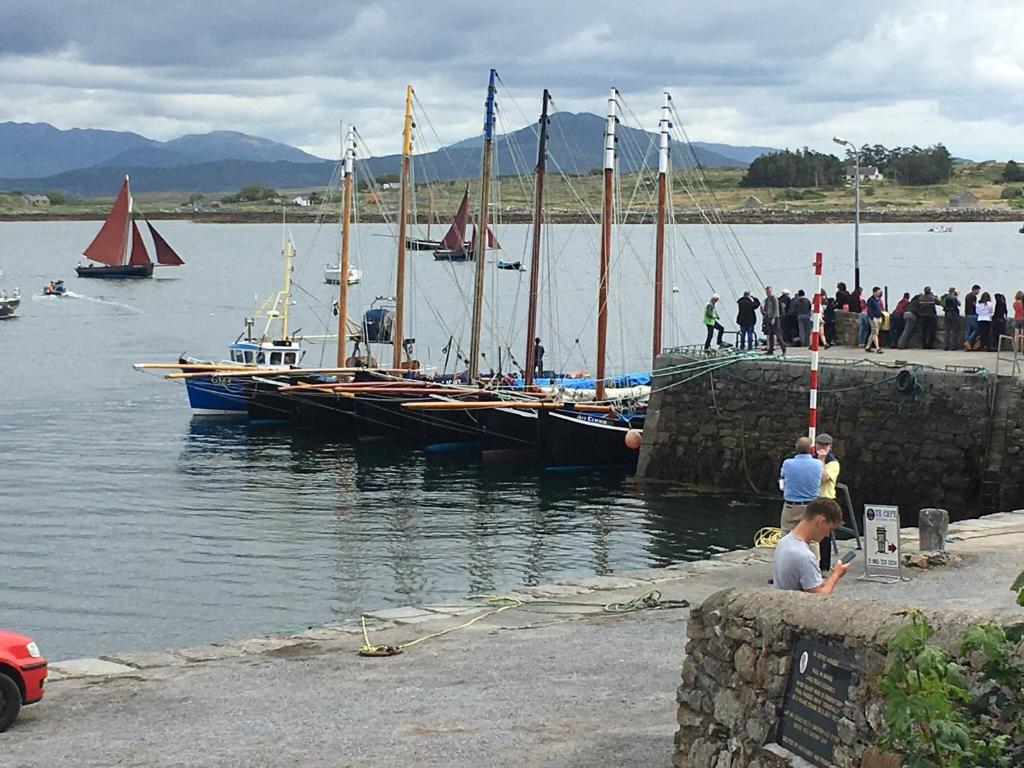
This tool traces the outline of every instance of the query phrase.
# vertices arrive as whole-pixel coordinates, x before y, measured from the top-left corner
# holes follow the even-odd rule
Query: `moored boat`
[[[338,263],[325,265],[324,276],[324,282],[333,285],[337,285],[340,283],[341,267]],[[360,284],[363,272],[354,266],[350,265],[348,271],[347,285],[351,285]]]
[[[197,372],[184,378],[190,406],[196,415],[224,415],[247,416],[252,388],[248,373],[244,376],[234,374],[256,370],[269,372],[290,370],[299,366],[305,353],[300,340],[288,334],[288,310],[290,305],[291,265],[294,249],[290,238],[284,244],[285,280],[283,289],[275,292],[263,303],[252,319],[247,319],[245,330],[229,348],[229,358],[217,364],[185,357],[180,360],[182,366],[220,365],[223,369],[207,373]],[[267,321],[259,337],[253,335],[254,320],[263,318]],[[271,324],[276,320],[280,322],[280,330],[276,338],[270,335]]]
[[[154,264],[151,260],[140,230],[133,216],[133,201],[129,187],[129,180],[127,175],[121,189],[99,232],[82,254],[98,264],[77,265],[76,272],[79,277],[120,279],[149,278],[153,276]],[[158,264],[162,266],[182,266],[184,262],[150,222],[146,221],[153,242]]]
[[[599,468],[620,468],[635,472],[639,453],[626,445],[626,435],[632,429],[643,430],[645,414],[641,412],[619,412],[597,413],[579,410],[570,406],[564,409],[539,412],[539,428],[545,463],[551,468],[566,469]]]
[[[0,319],[13,317],[20,303],[21,299],[20,290],[14,287],[13,291],[0,291]]]

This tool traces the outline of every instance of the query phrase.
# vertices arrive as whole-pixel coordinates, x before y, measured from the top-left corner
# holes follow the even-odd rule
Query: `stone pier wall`
[[[911,375],[898,379],[902,369],[868,363],[843,365],[829,364],[822,369],[818,407],[818,431],[831,433],[842,468],[841,481],[849,485],[856,510],[864,503],[899,504],[906,524],[914,525],[917,509],[942,506],[956,519],[979,512],[983,478],[993,507],[1008,509],[1019,505],[1020,477],[1024,468],[1024,396],[1019,378],[1001,377],[995,409],[990,404],[991,375],[910,367]],[[792,454],[796,438],[807,433],[809,362],[771,358],[741,361],[701,377],[679,366],[693,361],[683,356],[668,354],[659,357],[657,368],[671,373],[656,378],[639,460],[638,477],[747,491],[776,493],[780,463]]]
[[[877,685],[886,665],[885,642],[909,620],[896,614],[900,607],[838,596],[822,597],[799,593],[749,589],[720,591],[692,610],[687,627],[688,643],[682,669],[682,682],[677,691],[679,729],[676,736],[674,765],[678,768],[790,767],[790,758],[775,742],[795,641],[804,637],[839,650],[855,669],[848,695],[837,722],[838,742],[834,755],[838,767],[899,766],[899,760],[878,754],[874,746],[882,730],[885,701]],[[998,620],[996,616],[947,611],[925,613],[937,633],[929,640],[956,654],[966,628],[978,622]]]

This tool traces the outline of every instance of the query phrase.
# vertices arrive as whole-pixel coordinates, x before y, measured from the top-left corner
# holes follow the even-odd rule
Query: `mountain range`
[[[283,189],[328,186],[336,163],[281,143],[233,131],[186,135],[163,143],[134,133],[92,129],[60,130],[47,123],[0,123],[0,188],[38,194],[55,189],[73,196],[112,196],[124,175],[129,174],[136,192],[232,192],[250,183]],[[553,171],[579,175],[601,166],[605,119],[593,114],[560,112],[551,116],[548,147]],[[416,181],[451,180],[479,175],[481,136],[460,141],[436,151],[415,155]],[[695,142],[688,146],[676,142],[672,158],[675,166],[746,167],[754,158],[776,149]],[[536,160],[536,128],[535,124],[495,138],[495,163],[500,175],[530,172]],[[617,132],[621,171],[628,172],[657,164],[657,134],[621,125]],[[359,173],[377,175],[400,172],[401,155],[386,155],[360,161]]]

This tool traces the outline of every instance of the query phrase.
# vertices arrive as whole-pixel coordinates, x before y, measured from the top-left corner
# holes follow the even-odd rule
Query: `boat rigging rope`
[[[660,590],[654,589],[627,601],[607,603],[603,605],[582,601],[543,599],[524,600],[511,595],[490,595],[469,598],[472,600],[483,600],[484,604],[494,607],[461,624],[419,637],[398,645],[377,645],[370,642],[365,615],[360,617],[364,643],[356,652],[362,657],[388,657],[398,655],[415,646],[469,627],[484,619],[512,609],[521,609],[526,611],[543,606],[572,606],[574,616],[586,616],[619,615],[637,612],[643,610],[663,610],[687,608],[691,605],[687,599],[665,600]],[[590,612],[582,613],[577,609],[582,607],[591,608]]]

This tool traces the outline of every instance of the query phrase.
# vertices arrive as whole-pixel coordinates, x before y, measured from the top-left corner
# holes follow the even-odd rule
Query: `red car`
[[[47,661],[42,657],[36,644],[28,637],[5,630],[0,630],[0,732],[6,730],[16,719],[23,705],[37,702],[42,698],[44,683],[47,673]]]

